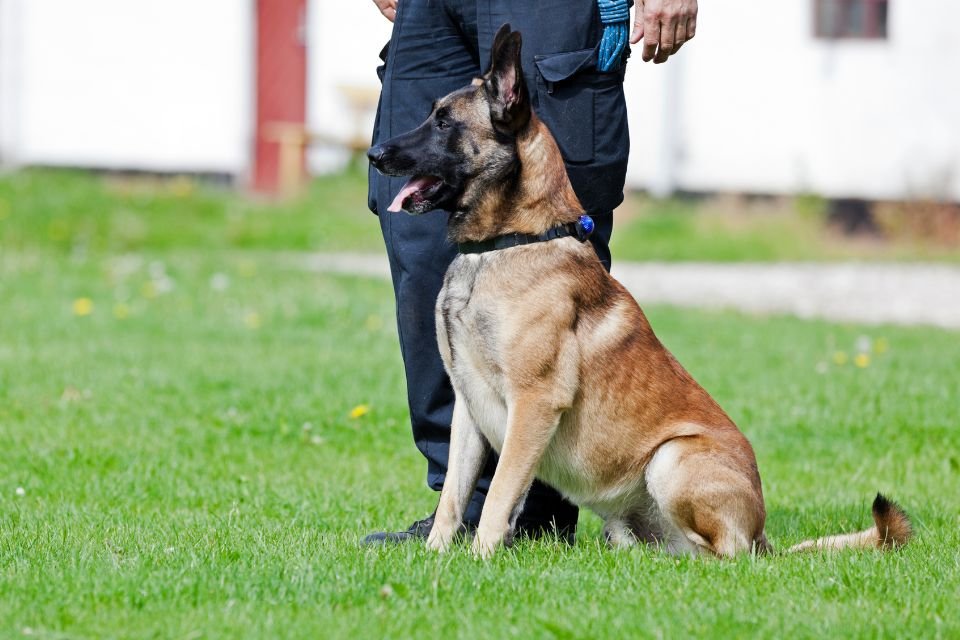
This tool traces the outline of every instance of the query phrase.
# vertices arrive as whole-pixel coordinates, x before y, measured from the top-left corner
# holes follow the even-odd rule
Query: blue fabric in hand
[[[620,60],[628,39],[629,15],[628,0],[597,0],[598,4],[601,22],[605,26],[598,52],[598,69],[604,72],[609,71],[617,66]]]

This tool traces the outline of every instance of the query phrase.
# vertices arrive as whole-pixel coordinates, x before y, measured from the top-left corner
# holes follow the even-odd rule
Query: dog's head
[[[417,128],[373,147],[367,152],[371,165],[387,176],[413,176],[401,189],[387,210],[421,214],[439,207],[454,212],[469,211],[488,187],[504,183],[517,174],[516,136],[529,124],[531,114],[529,99],[521,68],[521,35],[504,24],[496,34],[491,50],[491,61],[488,71],[469,85],[435,101],[428,119]]]

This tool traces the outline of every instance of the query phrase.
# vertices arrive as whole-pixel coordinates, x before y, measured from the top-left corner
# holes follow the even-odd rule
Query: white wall
[[[22,47],[22,34],[19,27],[22,21],[21,0],[0,0],[0,167],[16,165],[17,161],[16,153],[19,147],[19,108],[23,70],[19,62],[21,58],[19,53]]]
[[[16,147],[10,151],[23,163],[243,174],[247,169],[252,137],[253,45],[253,0],[0,0],[6,4],[18,4],[21,45],[12,64],[21,69],[18,94],[0,103],[0,108],[16,117]]]
[[[666,65],[643,64],[636,50],[626,77],[633,143],[627,184],[636,188],[764,192],[816,191],[831,196],[882,198],[928,196],[960,198],[960,4],[949,0],[891,0],[890,40],[827,42],[812,38],[812,0],[780,0],[773,9],[767,0],[702,1],[698,37]],[[182,171],[247,172],[252,149],[254,0],[0,0],[0,160],[14,156],[23,162]],[[308,16],[308,126],[325,137],[347,139],[355,128],[341,88],[346,85],[376,89],[377,55],[392,29],[370,1],[310,0]],[[310,155],[313,169],[339,167],[346,155],[322,146]]]
[[[891,0],[890,40],[829,42],[813,39],[811,0],[781,0],[774,11],[766,0],[732,0],[722,3],[702,2],[697,38],[669,63],[656,67],[632,59],[628,80],[634,142],[628,182],[640,187],[655,183],[661,167],[673,159],[677,187],[700,191],[818,192],[834,196],[860,196],[872,198],[943,197],[960,199],[960,4],[946,0]],[[681,105],[675,114],[678,142],[674,155],[663,154],[659,146],[664,128],[663,94],[669,74],[674,74]]]
[[[378,54],[391,36],[392,24],[381,15],[374,4],[368,0],[308,0],[308,99],[307,122],[311,131],[331,140],[346,140],[355,134],[353,128],[361,128],[372,133],[373,113],[367,113],[362,125],[355,124],[354,115],[344,97],[343,88],[349,86],[379,90],[379,82],[374,69],[380,64]],[[316,170],[328,170],[341,166],[347,155],[333,147],[321,144],[315,147],[310,156],[310,167]]]

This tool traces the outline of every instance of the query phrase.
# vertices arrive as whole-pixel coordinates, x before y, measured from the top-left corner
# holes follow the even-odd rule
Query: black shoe
[[[434,513],[426,518],[414,522],[406,531],[394,532],[376,532],[368,535],[361,540],[361,545],[368,546],[391,544],[398,544],[410,541],[426,540],[431,532],[435,517]],[[571,546],[575,544],[575,537],[576,523],[566,525],[558,528],[553,521],[546,523],[520,521],[517,525],[514,537],[535,540],[543,538],[555,538]],[[461,525],[461,533],[475,531],[475,524]]]
[[[397,544],[410,541],[423,540],[427,539],[434,523],[435,513],[426,518],[414,522],[406,531],[394,532],[376,532],[366,536],[361,541],[361,545],[368,546],[387,544]]]

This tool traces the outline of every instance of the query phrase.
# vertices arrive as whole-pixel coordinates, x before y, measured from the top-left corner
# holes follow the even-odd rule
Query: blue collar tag
[[[576,224],[577,238],[582,242],[586,241],[595,229],[595,224],[592,218],[588,215],[581,215]]]

